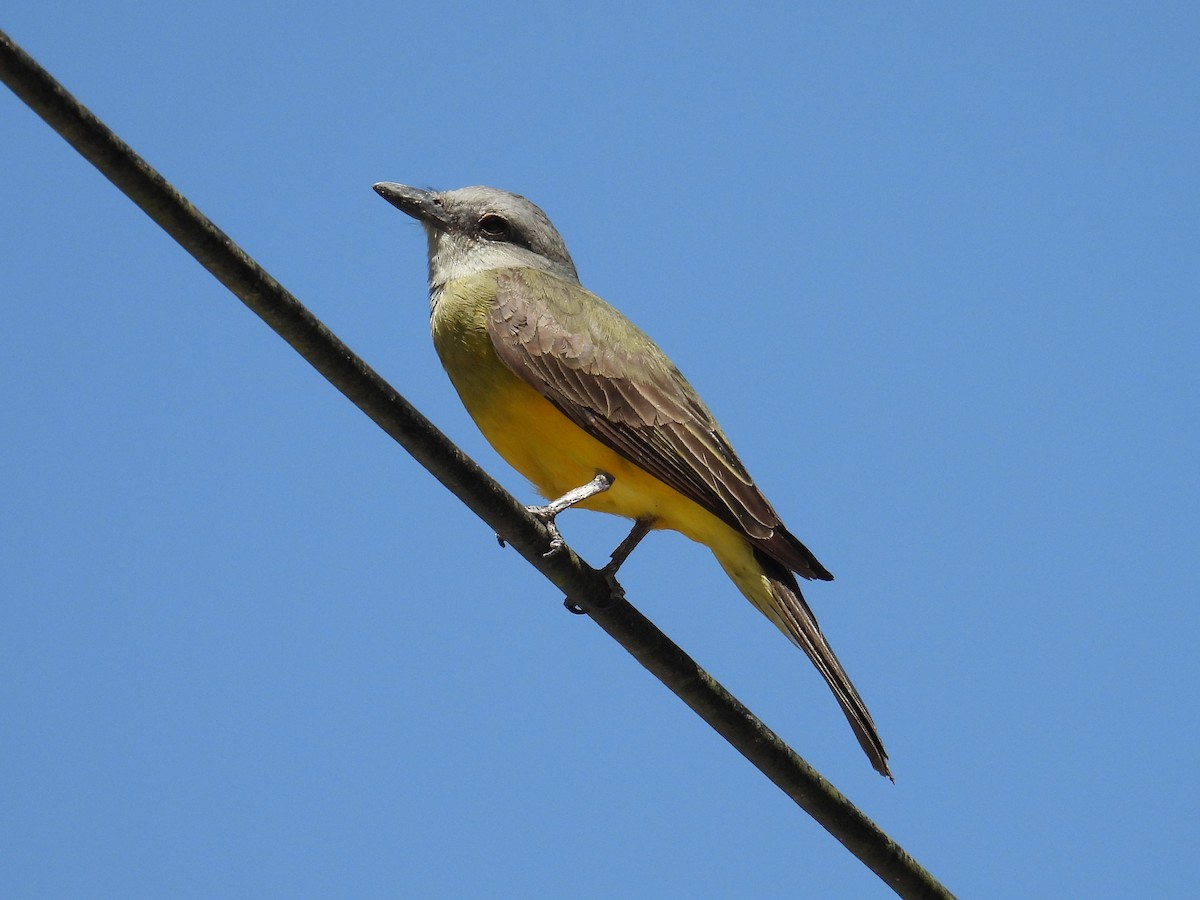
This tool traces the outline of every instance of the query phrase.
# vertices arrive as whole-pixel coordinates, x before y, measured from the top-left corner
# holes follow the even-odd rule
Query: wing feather
[[[500,359],[582,429],[747,536],[760,549],[805,578],[833,578],[805,546],[785,529],[775,511],[755,485],[699,396],[656,344],[611,306],[576,285],[533,269],[510,269],[497,271],[497,296],[488,312],[487,329]]]

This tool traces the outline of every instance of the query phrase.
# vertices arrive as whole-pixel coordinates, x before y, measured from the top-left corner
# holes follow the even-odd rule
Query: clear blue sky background
[[[1193,4],[1003,4],[692,6],[438,3],[148,5],[17,1],[0,16],[8,32],[456,440],[523,499],[533,495],[478,437],[440,370],[427,337],[424,243],[418,227],[370,192],[378,179],[449,188],[482,182],[522,192],[544,207],[566,235],[584,281],[656,336],[706,398],[770,499],[839,579],[807,595],[872,710],[895,763],[895,786],[873,773],[810,663],[744,603],[703,549],[671,534],[648,540],[623,574],[630,598],[940,878],[966,897],[1188,897],[1197,883],[1197,513],[1200,196],[1200,8]],[[566,614],[556,593],[7,91],[0,91],[0,378],[5,387],[0,512],[0,894],[6,897],[524,896],[529,897],[885,897],[887,889],[587,620]],[[597,564],[624,531],[621,522],[580,512],[563,519],[568,540]]]

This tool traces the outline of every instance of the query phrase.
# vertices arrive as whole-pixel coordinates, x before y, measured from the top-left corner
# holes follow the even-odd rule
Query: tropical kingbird
[[[428,240],[432,336],[439,358],[470,415],[494,449],[553,503],[533,509],[555,534],[553,516],[571,504],[635,520],[634,531],[614,556],[613,570],[649,529],[671,529],[709,547],[722,567],[749,601],[805,652],[828,683],[874,768],[890,778],[886,753],[871,716],[822,633],[792,574],[827,581],[833,577],[784,524],[750,477],[705,404],[660,348],[616,309],[582,287],[564,241],[542,210],[521,196],[482,186],[435,193],[390,182],[373,186],[382,197],[423,224]]]

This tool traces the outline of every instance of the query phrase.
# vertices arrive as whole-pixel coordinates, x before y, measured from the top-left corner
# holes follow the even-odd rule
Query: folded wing
[[[499,358],[580,428],[744,534],[751,543],[801,577],[831,580],[831,575],[799,540],[788,532],[765,497],[758,490],[712,416],[687,381],[656,344],[610,305],[574,284],[530,268],[497,271],[498,292],[487,319],[488,331]]]

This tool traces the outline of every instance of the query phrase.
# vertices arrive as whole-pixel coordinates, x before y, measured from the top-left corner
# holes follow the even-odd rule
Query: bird
[[[427,237],[431,330],[436,353],[470,416],[493,448],[551,503],[530,508],[550,529],[553,550],[562,543],[553,518],[571,505],[633,519],[634,529],[613,555],[612,572],[649,530],[670,529],[708,547],[741,594],[808,656],[832,691],[874,770],[891,779],[888,756],[870,713],[820,629],[795,577],[829,581],[834,577],[787,527],[751,478],[709,409],[661,348],[622,313],[582,286],[565,242],[544,211],[523,196],[481,185],[440,192],[382,181],[373,190],[422,225]]]

